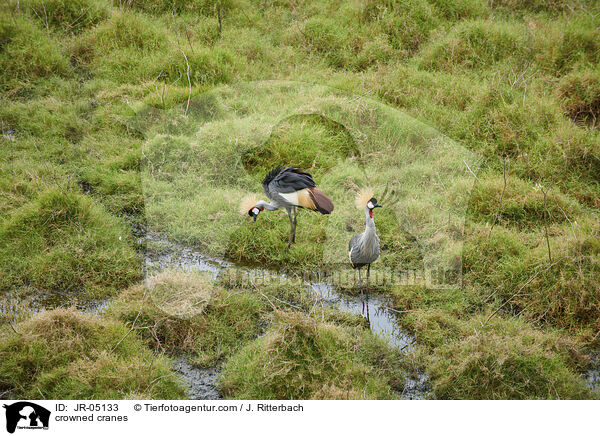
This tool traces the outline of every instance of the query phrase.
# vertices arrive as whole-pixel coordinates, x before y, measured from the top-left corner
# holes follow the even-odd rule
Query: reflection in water
[[[336,307],[342,311],[362,316],[369,319],[371,331],[375,334],[385,339],[396,348],[403,351],[411,351],[414,347],[414,338],[401,330],[397,322],[395,314],[389,309],[391,302],[389,298],[378,294],[370,295],[364,299],[362,295],[350,295],[339,292],[334,285],[323,281],[307,281],[310,288],[323,304],[330,307]],[[168,268],[173,268],[185,271],[199,271],[208,273],[214,280],[224,268],[236,266],[233,263],[220,259],[204,255],[152,234],[148,237],[154,241],[160,241],[163,251],[156,253],[150,253],[146,258],[146,270],[155,272]],[[264,269],[256,268],[240,267],[248,277],[264,277],[273,272]]]
[[[332,284],[322,281],[306,281],[310,289],[323,305],[331,307],[337,307],[341,311],[358,315],[368,318],[371,331],[386,340],[394,347],[403,352],[408,352],[413,350],[415,346],[415,339],[399,327],[396,317],[389,308],[391,302],[389,298],[380,294],[370,295],[365,299],[360,295],[349,295],[341,293]],[[146,269],[150,272],[156,272],[169,268],[179,269],[185,271],[199,271],[208,273],[215,281],[223,268],[236,267],[233,263],[220,259],[200,254],[187,247],[182,246],[153,234],[147,236],[151,241],[160,243],[161,250],[157,252],[148,252],[146,258]],[[199,369],[200,373],[188,379],[189,373],[195,368],[188,364],[182,372],[182,365],[178,362],[177,369],[188,381],[192,386],[194,393],[198,399],[210,399],[219,395],[213,379],[211,386],[200,385],[205,378],[205,370]],[[420,374],[415,378],[406,377],[403,397],[409,399],[422,399],[427,395],[427,375]],[[242,267],[238,267],[248,277],[261,278],[274,274],[267,269]],[[286,278],[286,274],[281,274],[281,278]]]
[[[42,310],[52,310],[52,309],[73,307],[83,312],[94,314],[100,314],[110,303],[110,299],[92,299],[88,297],[80,290],[72,290],[68,291],[58,290],[42,290],[35,288],[29,288],[27,293],[20,292],[13,290],[7,292],[0,301],[0,317],[6,317],[10,319],[18,316],[19,313],[27,312],[36,313]]]
[[[324,304],[337,307],[342,311],[363,316],[369,320],[371,331],[375,334],[385,339],[396,348],[402,351],[413,351],[415,342],[414,338],[403,331],[399,327],[395,315],[389,310],[390,302],[389,298],[377,294],[364,297],[360,295],[354,296],[345,295],[337,292],[334,286],[328,283],[320,282],[314,282],[310,284],[312,291],[320,296]]]

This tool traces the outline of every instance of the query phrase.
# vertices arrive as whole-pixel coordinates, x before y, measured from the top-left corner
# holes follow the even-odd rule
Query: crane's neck
[[[368,207],[365,207],[366,223],[365,236],[368,237],[374,237],[376,234],[376,229],[373,217],[372,212]]]
[[[263,208],[271,211],[276,210],[279,208],[277,206],[270,203],[265,202],[264,200],[259,200],[255,206],[255,207],[260,208],[258,209]]]

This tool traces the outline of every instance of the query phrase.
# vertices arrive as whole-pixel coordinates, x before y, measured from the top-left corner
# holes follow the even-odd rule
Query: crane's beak
[[[248,211],[248,214],[253,218],[253,222],[256,222],[256,219],[260,211],[256,206]]]
[[[373,206],[373,208],[382,207],[383,207],[383,206],[377,203]]]

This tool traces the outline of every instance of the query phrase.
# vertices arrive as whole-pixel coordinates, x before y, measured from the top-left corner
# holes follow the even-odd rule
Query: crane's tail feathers
[[[315,188],[310,188],[308,191],[313,204],[314,204],[314,210],[318,211],[322,214],[330,214],[334,210],[334,206],[331,200],[322,192]]]
[[[249,210],[253,208],[257,203],[258,202],[257,197],[256,195],[252,194],[250,194],[243,198],[240,202],[239,208],[239,212],[242,214],[247,214]]]

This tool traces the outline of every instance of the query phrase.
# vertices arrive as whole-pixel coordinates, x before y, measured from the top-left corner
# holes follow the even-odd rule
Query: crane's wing
[[[316,184],[310,174],[298,168],[288,167],[282,169],[278,167],[268,173],[263,182],[263,186],[268,196],[269,191],[277,193],[289,193],[308,188],[312,188],[316,186]]]
[[[358,267],[356,266],[358,259],[358,245],[362,234],[355,234],[351,239],[349,243],[348,249],[348,253],[351,265],[354,268]]]
[[[272,199],[280,198],[290,205],[297,206],[308,209],[318,211],[323,214],[329,214],[333,211],[334,206],[330,199],[323,193],[317,189],[314,180],[310,174],[298,168],[292,167],[287,167],[283,169],[278,167],[267,174],[263,182],[263,188],[267,196]]]

